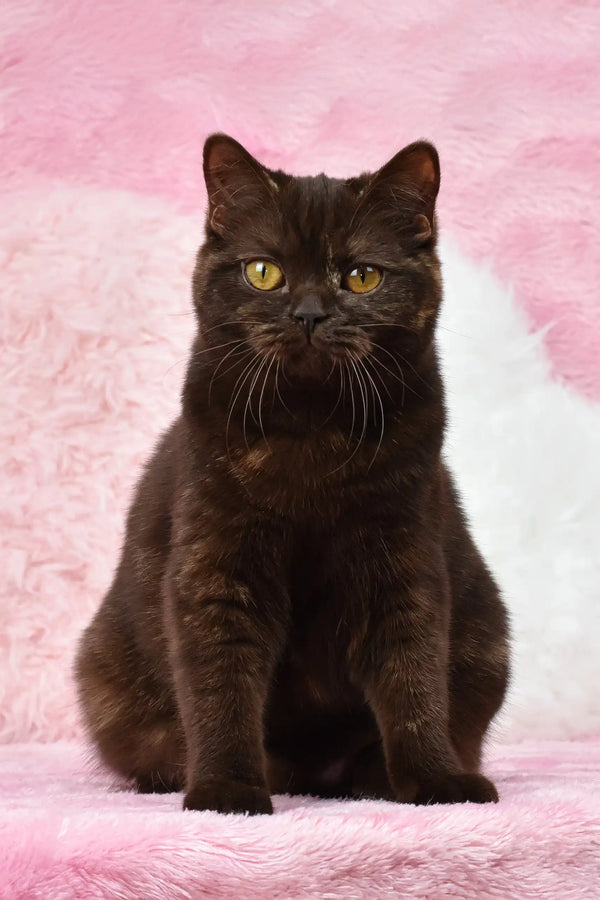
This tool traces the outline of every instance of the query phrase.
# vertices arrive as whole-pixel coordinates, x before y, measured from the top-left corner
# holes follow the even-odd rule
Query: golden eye
[[[380,270],[371,266],[363,265],[355,268],[348,273],[344,278],[342,282],[343,287],[355,293],[365,293],[371,291],[380,283],[382,275]]]
[[[280,286],[283,282],[283,271],[274,263],[267,260],[252,260],[245,265],[245,270],[246,276],[251,285],[259,290],[268,291],[272,290]]]

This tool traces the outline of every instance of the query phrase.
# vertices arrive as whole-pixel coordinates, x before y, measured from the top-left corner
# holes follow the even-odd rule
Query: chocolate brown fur
[[[89,732],[106,764],[133,781],[140,791],[185,790],[185,808],[270,813],[272,792],[312,793],[324,796],[383,797],[414,803],[497,800],[496,789],[479,771],[482,739],[505,694],[509,661],[506,613],[493,579],[470,536],[451,478],[441,458],[446,411],[433,337],[441,294],[434,205],[440,179],[436,152],[429,144],[410,145],[377,173],[349,180],[293,177],[265,169],[231,139],[216,135],[206,141],[205,166],[209,203],[205,245],[200,249],[193,284],[198,327],[183,392],[181,415],[162,438],[137,487],[121,557],[112,586],[81,641],[76,666],[81,705]],[[245,282],[242,263],[257,258],[274,259],[286,273],[283,287],[262,292]],[[353,294],[341,286],[344,273],[362,262],[382,269],[382,283],[369,294]],[[320,314],[312,334],[306,330],[310,309]],[[306,318],[293,319],[302,303]]]

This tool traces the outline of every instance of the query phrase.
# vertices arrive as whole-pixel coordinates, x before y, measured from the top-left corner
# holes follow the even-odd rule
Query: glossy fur
[[[200,250],[193,283],[198,326],[183,393],[181,415],[160,442],[139,483],[129,517],[121,559],[112,586],[82,640],[76,666],[80,699],[88,729],[105,763],[134,781],[139,791],[185,790],[185,808],[271,813],[271,792],[384,797],[406,802],[496,801],[496,789],[479,771],[482,739],[505,694],[509,665],[507,616],[495,583],[471,539],[452,480],[440,457],[446,412],[433,335],[442,294],[434,210],[439,181],[437,154],[429,144],[412,144],[375,174],[344,181],[325,177],[297,178],[265,169],[231,138],[215,135],[206,142],[204,163],[209,202],[205,245]],[[273,259],[284,271],[285,283],[274,291],[257,291],[243,276],[247,260]],[[360,296],[342,288],[344,274],[363,262],[380,268],[384,276],[376,290]]]

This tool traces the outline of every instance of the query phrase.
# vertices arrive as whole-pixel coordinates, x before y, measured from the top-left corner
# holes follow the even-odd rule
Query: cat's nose
[[[309,295],[304,298],[295,309],[292,314],[293,318],[301,325],[309,342],[317,324],[329,318],[329,314],[325,312],[320,299],[317,295]]]

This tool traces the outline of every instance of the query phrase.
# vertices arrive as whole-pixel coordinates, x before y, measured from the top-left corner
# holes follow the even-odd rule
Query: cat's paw
[[[267,789],[227,780],[217,780],[193,786],[185,795],[183,806],[184,810],[211,810],[226,814],[231,813],[245,813],[249,815],[266,814],[272,814],[273,810],[271,799]]]
[[[462,774],[445,775],[421,781],[415,798],[413,802],[418,805],[433,804],[449,804],[466,802],[481,803],[498,802],[498,793],[493,783],[484,776],[479,774]]]

